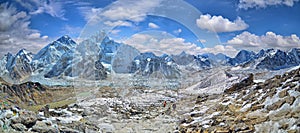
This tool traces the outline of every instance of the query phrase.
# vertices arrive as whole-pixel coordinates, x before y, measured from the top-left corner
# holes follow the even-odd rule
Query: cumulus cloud
[[[266,8],[268,6],[283,5],[292,7],[294,4],[295,3],[300,1],[298,0],[239,0],[239,2],[238,7],[242,9],[246,9],[246,10],[250,8]]]
[[[113,24],[117,22],[118,23],[126,23],[126,21],[139,22],[143,21],[148,13],[151,11],[160,4],[161,0],[150,0],[152,1],[146,0],[142,0],[138,1],[134,0],[120,0],[113,2],[111,5],[104,8],[93,8],[89,6],[86,6],[79,8],[82,13],[85,17],[87,21],[93,22],[97,22],[102,21],[109,26],[114,26]],[[129,25],[121,25],[124,26],[131,26]],[[104,21],[109,21],[107,22]]]
[[[26,48],[28,50],[33,52],[37,52],[40,49],[46,44],[48,43],[47,38],[49,37],[45,36],[42,36],[39,32],[39,31],[32,29],[29,27],[30,21],[29,22],[30,17],[27,13],[22,11],[18,12],[15,7],[12,6],[7,3],[5,3],[0,5],[0,28],[0,56],[2,56],[8,52],[16,53],[16,52],[22,48]]]
[[[234,57],[238,52],[238,50],[236,50],[233,46],[225,45],[217,45],[211,48],[205,48],[201,49],[201,53],[211,53],[215,54],[222,53],[230,57]]]
[[[215,47],[211,48],[202,48],[193,43],[187,42],[182,38],[164,38],[160,39],[153,36],[149,34],[136,34],[132,36],[132,37],[122,43],[124,43],[130,45],[138,49],[139,51],[144,52],[153,52],[157,55],[168,54],[179,54],[183,51],[190,54],[196,55],[206,53],[213,53],[215,54],[220,53],[224,53],[233,56],[237,53],[237,50],[230,46],[216,45]]]
[[[149,24],[148,22],[148,27],[154,29],[156,29],[161,28],[159,26],[154,23],[150,22]]]
[[[224,18],[221,16],[212,16],[208,14],[204,15],[201,15],[199,19],[196,20],[197,25],[199,28],[214,32],[230,32],[243,30],[249,27],[249,25],[244,22],[240,17],[237,17],[237,19],[233,21],[233,22],[226,18]]]
[[[266,48],[273,48],[288,49],[294,47],[300,47],[300,40],[298,36],[294,34],[287,36],[278,35],[272,32],[266,32],[266,34],[261,36],[258,36],[248,32],[246,31],[236,36],[232,39],[227,41],[227,43],[235,47],[244,48],[259,48],[257,49]]]

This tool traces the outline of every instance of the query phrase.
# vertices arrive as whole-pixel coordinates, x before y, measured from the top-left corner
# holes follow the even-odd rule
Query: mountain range
[[[168,55],[166,54],[158,56],[151,52],[141,53],[135,48],[126,44],[116,42],[112,40],[103,33],[100,35],[94,36],[78,44],[68,36],[66,35],[47,45],[36,54],[30,52],[22,49],[16,54],[7,53],[0,61],[0,73],[1,77],[8,78],[12,80],[17,80],[21,81],[32,76],[40,76],[43,78],[54,78],[58,79],[63,78],[82,78],[92,80],[99,80],[106,79],[108,74],[112,73],[126,73],[148,77],[155,74],[165,78],[179,78],[182,72],[182,69],[190,71],[196,71],[208,69],[221,66],[229,66],[255,69],[276,70],[292,67],[300,64],[300,48],[294,48],[287,52],[277,49],[263,49],[256,53],[251,51],[243,50],[239,51],[237,55],[232,58],[223,54],[214,54],[210,53],[195,55],[191,55],[184,52],[177,55]]]

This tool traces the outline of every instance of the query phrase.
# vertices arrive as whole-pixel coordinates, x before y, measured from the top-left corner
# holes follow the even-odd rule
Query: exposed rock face
[[[9,62],[5,65],[8,67],[6,67],[9,72],[9,76],[14,80],[21,80],[30,76],[33,70],[32,66],[31,65],[33,54],[29,52],[28,53],[25,49],[21,49],[12,59],[12,56],[8,56],[8,60]]]
[[[253,52],[248,51],[244,50],[241,50],[236,56],[235,58],[231,58],[228,62],[230,64],[235,66],[236,65],[242,64],[246,62],[248,62],[254,59],[255,53]]]
[[[235,84],[231,87],[225,90],[224,92],[226,93],[230,93],[241,90],[242,89],[252,84],[253,84],[254,75],[252,74],[250,74],[249,77],[246,78],[240,82]]]
[[[46,87],[38,83],[30,82],[25,82],[27,83],[8,85],[10,84],[2,83],[0,86],[0,90],[2,94],[4,99],[1,100],[6,100],[12,103],[13,104],[19,104],[32,105],[43,104],[49,102],[51,102],[52,97],[51,94],[46,91]]]

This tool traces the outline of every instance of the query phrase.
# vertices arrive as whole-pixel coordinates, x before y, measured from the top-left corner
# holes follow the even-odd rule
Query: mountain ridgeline
[[[116,42],[108,38],[104,33],[98,36],[94,36],[78,44],[68,36],[63,36],[49,44],[42,49],[36,54],[34,54],[23,49],[16,54],[7,53],[0,61],[0,76],[5,79],[9,79],[13,81],[20,81],[28,79],[33,76],[39,76],[42,78],[53,78],[57,79],[66,78],[81,78],[91,80],[105,80],[110,73],[126,73],[148,77],[154,74],[164,78],[170,79],[179,78],[183,70],[186,71],[197,71],[222,66],[226,66],[239,67],[247,69],[277,70],[300,65],[300,48],[294,48],[287,52],[277,49],[263,49],[257,53],[245,50],[241,50],[236,56],[232,58],[220,53],[221,54],[214,54],[210,53],[197,55],[191,55],[184,52],[177,55],[168,55],[166,54],[158,56],[151,52],[141,53],[135,48],[129,45]]]

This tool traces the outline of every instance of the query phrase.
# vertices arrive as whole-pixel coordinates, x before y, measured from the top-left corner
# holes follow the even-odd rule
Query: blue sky
[[[185,51],[192,54],[196,54],[209,52],[214,53],[223,53],[233,56],[241,49],[247,49],[255,51],[264,48],[277,48],[287,50],[294,47],[300,47],[300,42],[299,38],[300,34],[300,4],[299,0],[212,0],[208,1],[204,0],[150,0],[142,0],[138,1],[132,0],[100,0],[102,1],[88,0],[56,1],[52,0],[1,0],[0,17],[0,54],[1,56],[8,52],[15,53],[20,49],[24,48],[35,53],[44,46],[63,35],[68,35],[78,42],[85,38],[101,30],[107,31],[110,37],[115,40],[121,42],[134,46],[143,52],[154,51],[158,54],[166,53],[171,54],[175,54]]]

